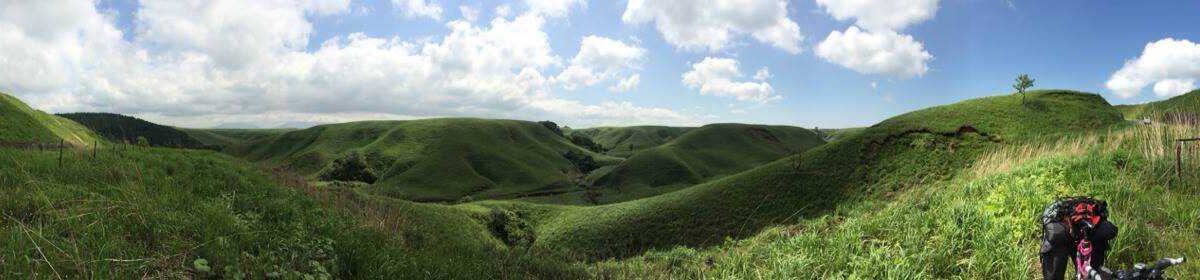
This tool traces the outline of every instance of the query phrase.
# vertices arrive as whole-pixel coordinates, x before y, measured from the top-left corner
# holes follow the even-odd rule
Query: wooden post
[[[1175,172],[1177,177],[1181,177],[1181,148],[1183,141],[1176,141],[1175,150]]]
[[[95,159],[97,154],[98,144],[98,139],[96,140],[94,140],[93,153],[93,159]]]
[[[61,168],[62,165],[63,157],[63,151],[65,147],[65,145],[64,147],[65,141],[61,139],[60,138],[60,143],[58,151],[59,151],[58,156],[58,164]]]
[[[1200,141],[1200,138],[1189,138],[1185,139],[1176,139],[1175,152],[1175,172],[1177,177],[1181,177],[1182,171],[1182,163],[1181,154],[1182,146],[1185,142],[1189,142]]]

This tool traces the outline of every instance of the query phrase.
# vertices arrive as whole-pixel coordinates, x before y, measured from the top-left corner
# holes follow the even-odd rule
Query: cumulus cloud
[[[629,0],[622,16],[622,21],[631,24],[654,22],[657,29],[667,42],[679,48],[698,51],[716,51],[728,48],[739,34],[748,34],[758,41],[794,54],[801,52],[800,41],[803,39],[798,24],[787,17],[787,1],[779,0],[751,0],[729,1],[705,0]]]
[[[405,17],[410,18],[427,18],[440,21],[443,10],[439,4],[422,0],[390,0],[394,8],[402,12]]]
[[[612,92],[627,92],[637,87],[640,83],[640,74],[634,74],[620,81],[620,82],[614,85],[609,87],[608,90]]]
[[[1139,57],[1125,62],[1123,66],[1110,77],[1106,83],[1106,87],[1121,97],[1130,98],[1139,95],[1144,88],[1152,83],[1154,92],[1160,96],[1176,95],[1195,89],[1195,79],[1200,78],[1200,44],[1194,43],[1188,40],[1179,40],[1172,38],[1167,38],[1148,43]]]
[[[144,43],[170,49],[205,53],[220,65],[227,67],[238,67],[257,61],[277,52],[303,48],[307,43],[312,27],[305,17],[308,12],[331,12],[327,5],[314,5],[315,1],[304,1],[299,3],[284,1],[222,1],[141,1],[141,10],[135,14],[139,29],[137,39]],[[340,5],[343,11],[349,5]]]
[[[883,31],[888,30],[899,31],[913,24],[919,23],[932,18],[938,8],[938,0],[816,0],[817,4],[837,20],[845,20],[854,19],[857,26],[874,31]]]
[[[585,0],[525,0],[524,2],[530,11],[530,12],[550,17],[563,17],[569,14],[570,10],[575,6],[586,8],[587,4]]]
[[[722,58],[706,57],[705,59],[692,65],[692,69],[682,75],[682,82],[690,89],[700,89],[700,94],[725,97],[732,97],[740,101],[748,101],[760,103],[764,103],[782,98],[778,95],[775,95],[772,86],[765,81],[753,82],[738,82],[733,80],[742,77],[738,61],[728,58]],[[769,73],[763,68],[759,73]]]
[[[815,51],[818,56],[828,61],[848,68],[863,74],[882,74],[905,78],[922,75],[928,71],[927,63],[932,57],[923,47],[922,43],[915,41],[911,36],[899,34],[892,31],[863,31],[851,25],[845,32],[833,31],[817,47]]]
[[[620,74],[640,69],[646,54],[646,50],[636,45],[629,44],[613,39],[597,36],[586,36],[581,41],[580,49],[569,65],[556,79],[565,89],[572,90],[593,85],[600,82],[614,78]]]
[[[231,119],[244,121],[285,119],[346,121],[361,118],[398,118],[465,115],[487,117],[553,119],[572,124],[615,123],[652,123],[693,124],[699,118],[663,108],[643,107],[628,103],[585,104],[551,95],[552,81],[543,73],[563,66],[560,58],[551,50],[542,15],[529,13],[511,18],[500,18],[478,25],[463,20],[446,23],[447,34],[440,38],[411,40],[348,34],[325,41],[314,51],[304,50],[312,30],[308,17],[330,12],[330,8],[307,1],[229,1],[161,2],[145,1],[133,20],[138,32],[129,41],[108,15],[98,12],[93,2],[82,0],[26,1],[0,10],[0,60],[0,88],[49,111],[105,111],[132,114],[185,126],[212,126]],[[182,37],[170,31],[196,35],[204,39]],[[597,62],[597,70],[610,66]]]

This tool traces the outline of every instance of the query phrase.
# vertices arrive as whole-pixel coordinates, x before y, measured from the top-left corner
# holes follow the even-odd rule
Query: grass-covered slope
[[[662,145],[652,148],[637,151],[610,171],[595,180],[594,185],[603,188],[637,189],[637,188],[695,184],[709,179],[746,170],[783,157],[801,152],[824,143],[821,137],[810,131],[799,127],[734,124],[711,124],[691,130]]]
[[[916,111],[895,117],[831,143],[810,150],[798,156],[788,157],[754,169],[660,196],[601,206],[572,208],[538,225],[535,248],[579,258],[599,258],[631,256],[648,249],[674,246],[716,244],[729,237],[748,236],[767,226],[826,214],[842,203],[856,201],[869,194],[884,194],[950,178],[986,150],[1042,136],[1095,130],[1122,123],[1119,113],[1098,95],[1066,91],[1032,91],[1029,104],[1022,105],[1020,96],[1006,95],[980,98]]]
[[[1182,114],[1193,120],[1200,120],[1200,88],[1187,93],[1164,100],[1141,104],[1129,105],[1120,105],[1116,106],[1123,114],[1128,119],[1135,119],[1139,120],[1145,117],[1160,118],[1176,114]]]
[[[1178,178],[1173,174],[1174,152],[1168,153],[1177,135],[1200,135],[1196,127],[1153,125],[1128,127],[1028,145],[1014,145],[986,153],[956,175],[954,180],[929,182],[925,187],[907,189],[855,203],[843,204],[828,214],[801,220],[794,224],[769,228],[750,238],[701,249],[681,248],[652,252],[632,259],[602,263],[592,268],[594,277],[653,279],[830,279],[1041,279],[1037,265],[1040,227],[1036,220],[1045,205],[1062,196],[1090,195],[1109,201],[1110,220],[1120,228],[1105,266],[1125,270],[1137,262],[1150,262],[1165,257],[1190,257],[1200,254],[1200,225],[1195,218],[1200,212],[1193,205],[1200,194],[1193,186],[1200,184],[1200,173],[1189,172]],[[1169,269],[1166,276],[1181,280],[1200,273],[1200,265],[1189,263]],[[1200,169],[1200,152],[1193,150],[1185,154],[1185,170]]]
[[[73,121],[39,111],[32,108],[15,97],[0,92],[0,121],[0,143],[51,143],[56,144],[63,140],[68,144],[81,147],[94,145],[97,141],[95,134],[86,128]]]
[[[638,151],[655,147],[666,143],[694,128],[686,127],[644,126],[634,126],[630,127],[600,127],[574,130],[570,133],[579,133],[588,137],[605,149],[605,154],[618,157],[627,157]]]
[[[569,151],[590,155],[600,162],[606,158],[582,149],[538,123],[521,121],[456,118],[404,121],[372,121],[325,125],[286,133],[254,144],[243,155],[250,159],[280,163],[309,176],[316,177],[329,170],[335,160],[354,155],[363,158],[367,167],[378,177],[371,189],[385,195],[419,201],[454,201],[469,196],[473,198],[495,198],[574,189],[581,174],[572,162],[562,156]]]
[[[241,154],[250,148],[251,144],[278,136],[284,133],[296,130],[297,129],[210,129],[188,128],[177,128],[199,142],[203,145],[211,147],[215,147],[233,154]]]
[[[94,158],[89,151],[67,151],[67,161],[58,161],[58,151],[0,149],[0,279],[127,279],[131,278],[252,279],[385,279],[578,278],[559,268],[509,248],[489,225],[505,226],[486,205],[450,206],[417,203],[372,196],[338,185],[315,187],[295,176],[265,174],[246,161],[209,151],[155,148],[101,149]]]
[[[145,138],[150,146],[189,148],[200,148],[204,145],[186,133],[172,127],[157,124],[134,117],[111,113],[69,113],[58,115],[72,120],[90,129],[94,132],[110,140],[118,142],[137,143],[139,137]]]

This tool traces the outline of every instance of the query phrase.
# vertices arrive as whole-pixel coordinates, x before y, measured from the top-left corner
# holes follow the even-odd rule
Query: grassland
[[[1066,91],[1036,91],[1030,93],[1030,102],[1023,105],[1018,97],[1008,95],[988,97],[920,110],[892,118],[835,142],[812,149],[800,155],[782,159],[748,171],[659,196],[608,205],[570,209],[537,226],[538,239],[533,248],[581,259],[600,259],[635,256],[647,250],[680,246],[706,246],[753,235],[763,228],[828,214],[841,203],[860,200],[873,194],[894,192],[951,178],[987,150],[1059,134],[1079,133],[1123,124],[1119,113],[1097,95]]]
[[[471,205],[458,207],[416,203],[364,194],[349,185],[312,186],[297,176],[267,174],[248,162],[213,152],[150,148],[100,150],[95,158],[89,151],[66,150],[67,159],[59,163],[57,151],[0,150],[0,242],[0,270],[6,278],[87,278],[110,279],[135,278],[264,278],[271,275],[288,278],[453,278],[457,279],[502,278],[574,278],[572,272],[512,250],[489,227],[494,216],[487,206]]]
[[[512,120],[494,120],[459,118],[407,121],[372,121],[327,125],[289,132],[256,142],[240,156],[256,161],[263,161],[285,166],[307,176],[315,178],[330,166],[334,160],[351,155],[360,155],[379,179],[369,188],[379,194],[417,201],[452,201],[494,198],[509,198],[524,194],[564,192],[576,189],[578,181],[584,174],[563,155],[569,151],[590,156],[600,163],[612,162],[616,159],[580,148],[538,123]]]
[[[0,270],[12,278],[250,277],[423,278],[578,279],[1034,279],[1038,231],[1035,220],[1042,207],[1057,196],[1090,194],[1110,201],[1113,222],[1122,228],[1108,264],[1127,266],[1135,261],[1200,253],[1200,224],[1195,202],[1200,174],[1173,175],[1172,139],[1200,135],[1194,127],[1161,123],[1145,126],[1123,121],[1121,113],[1098,95],[1062,90],[1030,91],[1027,103],[1014,95],[991,96],[910,112],[866,128],[839,131],[825,144],[805,130],[770,131],[786,145],[762,145],[762,134],[745,133],[746,125],[717,125],[646,140],[598,140],[601,145],[628,143],[628,159],[586,151],[537,123],[504,120],[442,119],[405,122],[360,122],[284,132],[188,131],[206,143],[228,143],[225,150],[264,165],[213,152],[164,149],[101,149],[96,157],[70,149],[63,164],[54,151],[0,150],[0,249]],[[516,182],[499,178],[562,178],[571,183],[589,179],[561,157],[567,150],[594,156],[605,165],[589,176],[609,176],[644,153],[689,159],[687,165],[733,154],[757,155],[757,149],[780,160],[757,159],[750,170],[712,177],[691,187],[633,192],[626,198],[649,197],[597,206],[552,205],[511,200],[507,193],[578,188],[527,188],[512,184],[467,191],[437,184],[470,185],[476,173],[492,182]],[[433,182],[427,197],[464,202],[453,205],[405,201],[413,192],[356,182],[311,182],[331,161],[350,153],[364,156],[382,174],[380,182],[408,173]],[[1185,171],[1200,169],[1200,148],[1184,152]],[[750,152],[707,147],[703,143],[738,143]],[[1200,273],[1194,264],[1173,270],[1174,277]],[[680,154],[695,151],[719,154],[709,157]],[[666,164],[648,164],[644,169],[665,169]],[[482,201],[461,200],[464,193]],[[548,167],[551,174],[529,171]]]
[[[728,175],[749,169],[789,155],[796,154],[825,143],[823,139],[811,131],[799,127],[732,124],[711,124],[693,129],[661,145],[637,151],[621,163],[594,180],[594,187],[616,189],[620,191],[681,185],[686,186],[702,182],[712,178]]]
[[[1140,104],[1114,106],[1123,114],[1125,118],[1133,120],[1140,120],[1146,117],[1160,119],[1167,114],[1188,114],[1192,119],[1196,119],[1200,114],[1200,88],[1187,93],[1164,100]]]
[[[81,147],[88,147],[98,143],[98,137],[88,129],[72,121],[36,110],[14,97],[0,92],[0,121],[0,142],[13,143],[52,143],[56,144],[62,141],[68,144]]]
[[[747,239],[732,240],[707,248],[679,247],[653,251],[633,258],[600,262],[591,267],[592,278],[681,279],[785,279],[1038,279],[1037,256],[1040,229],[1035,220],[1044,206],[1057,197],[1087,194],[1109,201],[1112,221],[1121,228],[1106,263],[1113,268],[1127,268],[1136,262],[1149,262],[1164,257],[1193,256],[1200,253],[1196,240],[1200,240],[1200,211],[1191,205],[1200,195],[1195,187],[1200,181],[1200,176],[1190,172],[1178,178],[1173,175],[1172,139],[1200,134],[1200,129],[1184,126],[1155,125],[1096,131],[1033,144],[1004,146],[987,152],[950,179],[893,191],[887,186],[893,182],[881,182],[865,188],[867,199],[839,205],[834,210],[787,225],[770,227]],[[1200,268],[1191,264],[1173,268],[1167,275],[1181,280],[1200,272]],[[1187,171],[1200,168],[1200,150],[1194,149],[1184,154]]]
[[[693,128],[687,127],[643,126],[634,126],[630,127],[600,127],[574,130],[570,133],[578,133],[587,136],[605,149],[605,154],[617,157],[625,158],[638,151],[660,146],[682,135]]]

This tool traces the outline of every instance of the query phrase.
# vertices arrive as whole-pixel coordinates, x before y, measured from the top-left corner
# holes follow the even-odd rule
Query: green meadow
[[[1200,143],[1181,145],[1177,174],[1175,139],[1200,137],[1200,131],[1188,116],[1200,113],[1200,91],[1149,104],[1113,106],[1097,94],[1065,90],[1034,90],[1026,96],[999,94],[904,113],[865,128],[823,129],[747,124],[713,124],[696,127],[657,126],[570,128],[544,121],[457,118],[339,123],[300,129],[202,129],[167,127],[116,114],[51,115],[35,110],[9,95],[0,95],[0,142],[13,143],[0,148],[0,278],[26,279],[125,278],[267,279],[1033,279],[1038,277],[1039,213],[1058,196],[1092,195],[1109,201],[1112,222],[1121,228],[1107,264],[1118,269],[1164,257],[1200,256],[1200,174]],[[1186,264],[1169,271],[1176,278],[1200,274],[1200,265]],[[70,143],[64,147],[38,148],[27,143]]]

